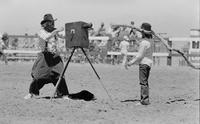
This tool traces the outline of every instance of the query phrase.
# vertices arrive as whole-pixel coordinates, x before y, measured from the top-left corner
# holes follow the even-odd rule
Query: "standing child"
[[[141,88],[141,98],[140,103],[143,105],[148,105],[150,104],[149,99],[149,85],[148,80],[150,73],[151,67],[153,63],[152,55],[153,53],[153,44],[151,30],[151,25],[148,23],[144,23],[141,25],[142,33],[142,38],[139,42],[138,40],[137,43],[139,46],[138,55],[133,59],[129,62],[128,61],[125,65],[126,69],[128,65],[129,66],[130,66],[134,64],[139,64],[139,77]]]

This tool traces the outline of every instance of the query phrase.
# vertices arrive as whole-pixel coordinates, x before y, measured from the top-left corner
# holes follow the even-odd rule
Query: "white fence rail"
[[[165,57],[169,56],[169,53],[153,53],[153,56],[158,57]],[[107,55],[121,55],[121,53],[119,52],[107,52]],[[128,52],[127,55],[132,56],[136,56],[137,54],[137,52]]]
[[[33,59],[36,59],[37,55],[37,53],[41,52],[38,50],[4,50],[4,53],[8,54],[12,54],[7,57],[9,59],[31,59],[29,60]],[[169,53],[153,53],[153,56],[158,57],[165,57],[169,56]],[[106,53],[108,54],[106,55],[110,55],[112,56],[117,55],[117,56],[122,54],[119,52],[114,52],[110,51]],[[136,56],[137,54],[137,52],[128,52],[128,55],[131,56]]]

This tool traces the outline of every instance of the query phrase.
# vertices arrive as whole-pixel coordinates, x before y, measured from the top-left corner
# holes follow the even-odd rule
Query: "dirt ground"
[[[101,79],[101,83],[98,79],[89,64],[70,64],[65,74],[70,93],[76,93],[82,90],[87,90],[94,94],[97,99],[93,101],[73,100],[53,99],[53,102],[46,98],[52,95],[54,91],[54,88],[52,84],[46,84],[40,92],[41,99],[32,99],[26,100],[22,98],[28,93],[28,89],[31,81],[30,71],[33,63],[18,62],[18,63],[11,62],[7,65],[0,63],[0,124],[199,124],[199,106],[200,102],[199,98],[199,71],[186,67],[180,67],[154,66],[151,71],[149,82],[150,88],[150,100],[151,104],[147,106],[137,106],[136,104],[140,97],[140,88],[138,80],[138,66],[132,66],[129,70],[125,70],[121,65],[111,65],[93,64]],[[109,98],[101,84],[102,82],[112,99]]]

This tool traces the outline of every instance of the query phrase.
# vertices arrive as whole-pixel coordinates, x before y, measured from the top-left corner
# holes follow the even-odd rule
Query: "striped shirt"
[[[43,29],[41,29],[38,34],[39,38],[39,47],[41,51],[45,51],[46,50],[50,52],[53,52],[54,53],[58,51],[58,38],[54,37],[53,37],[49,39],[48,39],[51,35],[51,33],[46,31]]]

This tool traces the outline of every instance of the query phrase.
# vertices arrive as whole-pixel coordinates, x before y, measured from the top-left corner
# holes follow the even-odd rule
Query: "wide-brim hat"
[[[152,32],[151,27],[152,26],[148,23],[142,23],[141,28],[142,29],[144,33],[151,33]]]
[[[48,21],[56,21],[58,19],[54,19],[52,15],[53,14],[45,14],[43,18],[43,19],[40,24],[42,25],[43,24]]]
[[[2,37],[2,40],[7,40],[9,37],[7,33],[6,32],[2,35],[1,39]]]

